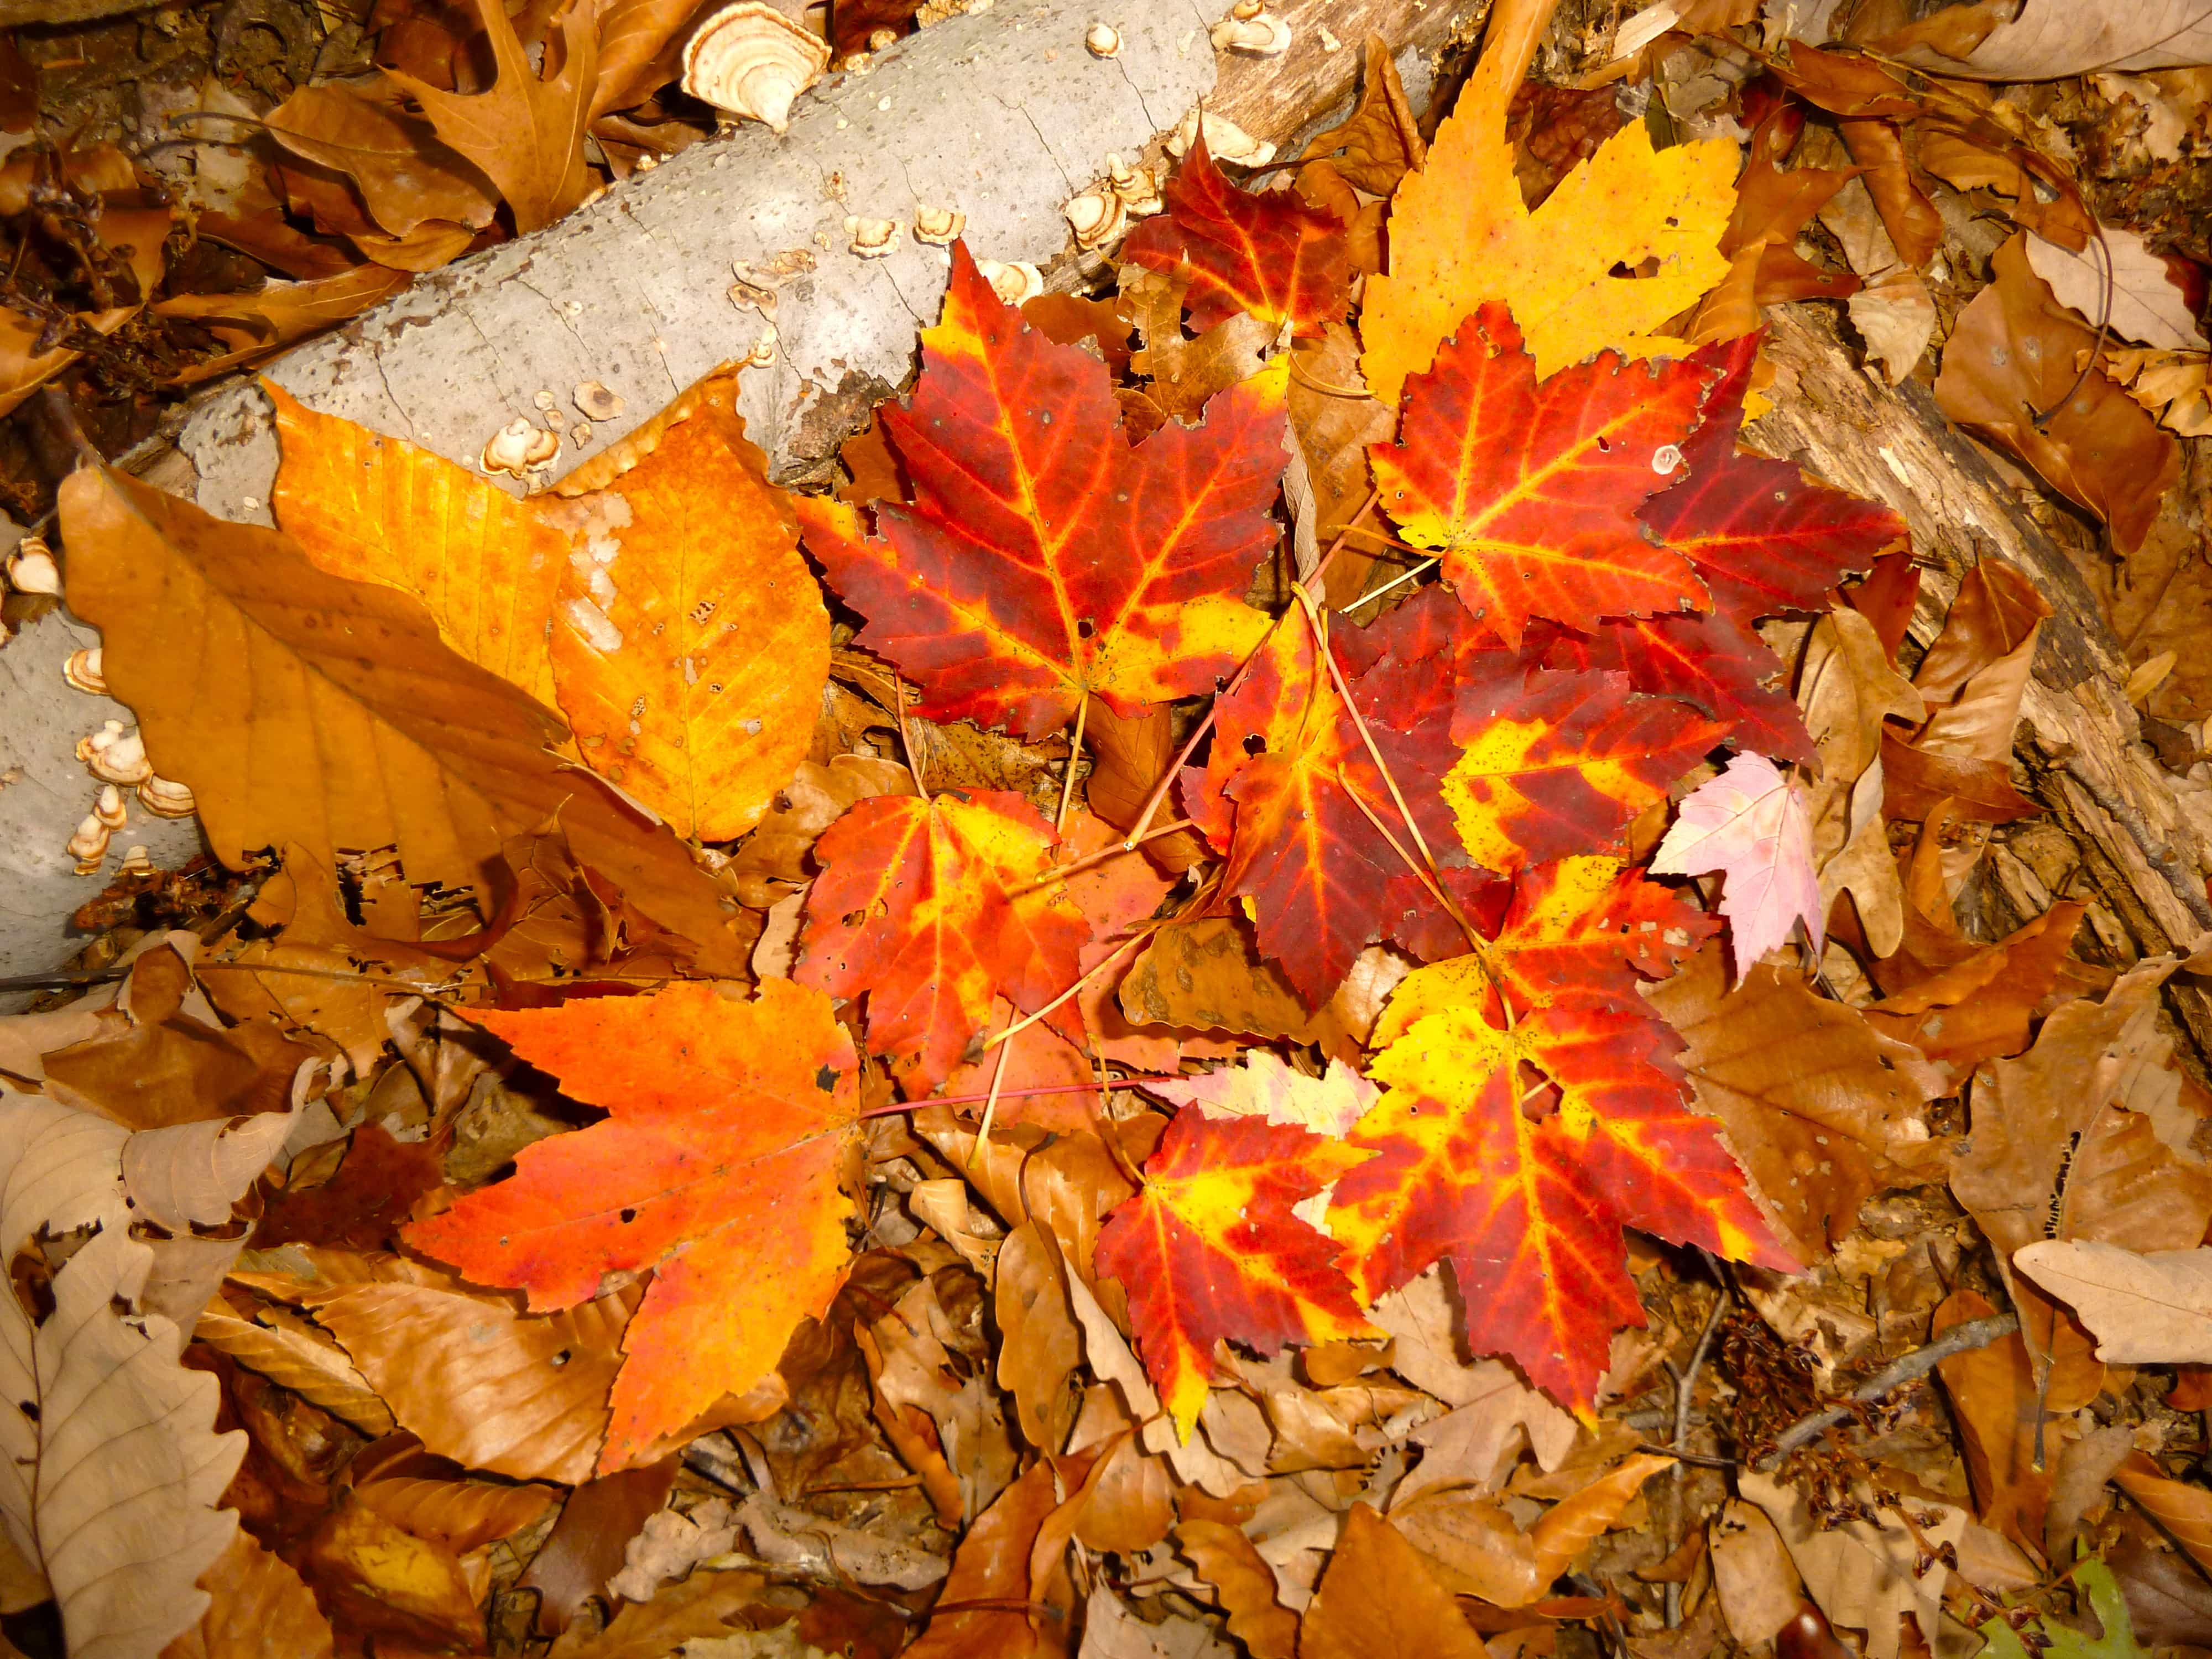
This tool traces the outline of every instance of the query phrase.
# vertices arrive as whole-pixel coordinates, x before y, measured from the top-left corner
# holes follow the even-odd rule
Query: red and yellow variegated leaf
[[[1239,690],[1222,701],[1207,769],[1186,781],[1185,798],[1193,816],[1225,851],[1224,891],[1250,902],[1261,945],[1311,1006],[1325,1002],[1364,946],[1381,938],[1390,918],[1389,890],[1415,852],[1385,782],[1318,655],[1310,628],[1293,615],[1271,635]],[[1431,848],[1450,847],[1450,821],[1436,792],[1442,775],[1458,757],[1449,740],[1453,690],[1449,663],[1425,659],[1425,676],[1407,672],[1388,651],[1354,688],[1376,742]],[[1386,682],[1389,696],[1375,696],[1368,679]],[[1394,850],[1378,820],[1404,850]]]
[[[1742,749],[1809,763],[1815,753],[1797,704],[1784,685],[1769,684],[1784,674],[1784,665],[1747,623],[1729,612],[1717,612],[1606,619],[1588,635],[1554,630],[1542,650],[1541,665],[1548,668],[1625,672],[1637,692],[1678,698],[1729,727],[1731,740]]]
[[[849,1251],[844,1224],[853,1210],[839,1183],[859,1106],[855,1053],[824,996],[772,979],[749,1001],[710,983],[677,983],[651,996],[575,1000],[550,1008],[473,1016],[528,1062],[552,1074],[574,1098],[606,1109],[606,1120],[523,1149],[514,1177],[464,1197],[449,1211],[406,1229],[406,1243],[483,1285],[525,1287],[534,1312],[567,1309],[595,1297],[607,1274],[651,1268],[653,1280],[626,1333],[600,1473],[612,1473],[729,1394],[743,1395],[769,1374],[799,1322],[823,1314],[842,1281]]]
[[[879,536],[865,537],[856,509],[833,501],[802,497],[798,505],[807,542],[846,600],[869,619],[856,641],[897,663],[921,685],[927,712],[1000,723],[1033,738],[1060,726],[1089,692],[1132,717],[1156,702],[1211,690],[1257,643],[1268,619],[1243,602],[1253,568],[1278,536],[1269,514],[1281,470],[1286,368],[1268,369],[1213,398],[1200,428],[1171,422],[1133,447],[1121,427],[1107,369],[1078,346],[1056,344],[998,299],[957,246],[942,321],[924,333],[924,369],[908,406],[884,405],[883,425],[914,483],[914,502],[878,509]]]
[[[857,803],[822,836],[815,850],[825,870],[810,889],[799,981],[840,998],[866,997],[865,1018],[870,1049],[884,1056],[909,1099],[926,1095],[943,1083],[986,1028],[993,997],[1000,994],[1024,1012],[1035,1012],[1075,981],[1089,926],[1057,884],[1036,888],[1056,837],[1034,808],[1013,793],[986,791],[968,797],[875,797]],[[1080,1026],[1072,1002],[1058,1018],[1064,1035],[1080,1045]]]
[[[1826,610],[1826,592],[1850,572],[1864,570],[1883,552],[1905,542],[1908,532],[1901,517],[1880,503],[1809,482],[1792,464],[1736,453],[1736,436],[1757,341],[1748,337],[1718,349],[1724,373],[1709,399],[1706,421],[1682,447],[1689,474],[1645,504],[1641,517],[1668,546],[1691,561],[1720,609],[1745,627],[1761,616]]]
[[[1468,1342],[1474,1352],[1510,1353],[1535,1381],[1567,1403],[1586,1405],[1605,1364],[1611,1331],[1643,1317],[1626,1272],[1620,1231],[1625,1225],[1773,1267],[1792,1265],[1769,1235],[1715,1126],[1688,1110],[1671,1033],[1646,1011],[1563,1000],[1520,1013],[1510,1030],[1492,1024],[1464,994],[1472,976],[1447,964],[1415,971],[1394,997],[1375,1039],[1388,1045],[1371,1069],[1387,1092],[1349,1139],[1378,1155],[1340,1181],[1328,1217],[1346,1272],[1370,1300],[1442,1259],[1450,1261],[1469,1315]],[[1523,1079],[1533,1075],[1542,1085],[1523,1098]]]
[[[1692,768],[1728,729],[1673,699],[1633,696],[1623,674],[1539,672],[1522,682],[1507,679],[1462,689],[1453,726],[1463,751],[1441,785],[1468,855],[1482,867],[1504,872],[1530,863],[1601,848],[1637,814],[1663,797],[1669,783]]]
[[[1371,449],[1381,501],[1412,543],[1439,550],[1444,573],[1468,607],[1516,648],[1531,617],[1541,617],[1583,627],[1596,617],[1705,609],[1711,603],[1685,556],[1647,540],[1636,514],[1679,465],[1679,447],[1697,428],[1714,368],[1698,359],[1630,365],[1609,351],[1541,381],[1505,307],[1486,304],[1437,354],[1434,369],[1408,380],[1400,439]]]
[[[1401,1024],[1446,1006],[1490,1006],[1486,989],[1504,994],[1516,1010],[1604,1003],[1640,1012],[1639,979],[1668,977],[1719,929],[1720,923],[1671,886],[1649,880],[1611,858],[1586,855],[1529,866],[1516,878],[1505,914],[1481,952],[1441,962],[1408,978],[1394,994],[1392,1019]]]
[[[1292,1208],[1366,1159],[1366,1154],[1297,1127],[1250,1117],[1220,1120],[1188,1107],[1178,1112],[1145,1170],[1145,1187],[1109,1217],[1096,1244],[1096,1263],[1126,1288],[1139,1353],[1182,1437],[1187,1440],[1219,1367],[1213,1357],[1216,1342],[1231,1338],[1271,1356],[1285,1346],[1374,1334],[1333,1260],[1336,1248],[1327,1237],[1292,1213]]]
[[[1349,251],[1345,226],[1334,216],[1309,207],[1289,190],[1255,195],[1237,189],[1220,173],[1200,137],[1165,190],[1167,212],[1141,222],[1122,244],[1121,257],[1130,263],[1168,273],[1187,272],[1191,281],[1187,302],[1194,327],[1201,332],[1243,312],[1279,324],[1288,320],[1299,336],[1319,333],[1325,324],[1342,319],[1348,302]]]

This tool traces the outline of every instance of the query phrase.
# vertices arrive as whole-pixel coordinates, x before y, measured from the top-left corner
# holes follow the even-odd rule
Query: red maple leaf
[[[1713,349],[1723,375],[1713,389],[1704,424],[1680,447],[1688,475],[1645,503],[1640,517],[1667,544],[1692,562],[1721,611],[1746,628],[1760,616],[1826,610],[1827,592],[1849,573],[1868,568],[1884,550],[1904,543],[1908,531],[1900,516],[1877,502],[1810,482],[1790,463],[1737,453],[1737,434],[1758,342],[1755,335]]]
[[[1680,699],[1727,726],[1730,739],[1741,747],[1807,763],[1815,758],[1813,744],[1795,700],[1784,687],[1769,683],[1784,673],[1784,666],[1749,626],[1728,611],[1603,620],[1589,634],[1550,628],[1540,659],[1546,668],[1623,672],[1635,691]]]
[[[1058,727],[1091,693],[1133,718],[1157,702],[1211,690],[1255,645],[1268,619],[1243,602],[1254,566],[1278,538],[1269,510],[1280,477],[1286,370],[1267,370],[1214,398],[1199,428],[1170,422],[1134,447],[1127,440],[1106,367],[1077,346],[1056,344],[996,297],[963,246],[957,246],[942,321],[924,333],[923,371],[909,404],[882,406],[882,424],[914,484],[913,502],[878,507],[879,537],[866,537],[857,508],[821,497],[797,501],[807,543],[844,599],[869,620],[855,641],[904,668],[921,687],[928,713],[1000,723],[1031,739]]]
[[[1274,323],[1290,322],[1297,335],[1319,334],[1324,325],[1342,319],[1348,305],[1350,258],[1345,225],[1334,216],[1309,207],[1289,190],[1257,194],[1239,190],[1224,177],[1211,157],[1201,135],[1164,191],[1167,212],[1141,222],[1122,244],[1124,260],[1163,272],[1187,274],[1191,283],[1186,301],[1194,328],[1202,332],[1243,312]]]
[[[748,1002],[708,983],[676,983],[651,996],[580,1000],[547,1009],[471,1016],[578,1100],[608,1110],[605,1121],[524,1148],[511,1178],[461,1198],[451,1210],[405,1229],[406,1243],[484,1285],[524,1287],[535,1313],[569,1308],[595,1297],[607,1274],[652,1269],[653,1283],[623,1340],[626,1360],[611,1392],[612,1419],[599,1468],[605,1474],[694,1419],[726,1394],[744,1394],[773,1370],[798,1322],[826,1312],[850,1257],[844,1224],[853,1210],[839,1181],[860,1105],[854,1048],[824,996],[772,979]]]
[[[967,796],[878,796],[857,802],[822,836],[815,849],[824,870],[809,890],[799,981],[843,999],[864,998],[870,1050],[886,1056],[908,1098],[920,1098],[944,1083],[987,1026],[994,997],[1002,994],[1023,1012],[1035,1012],[1078,979],[1079,953],[1090,937],[1089,925],[1057,885],[1039,886],[1056,837],[1036,809],[1012,792],[982,791]],[[1080,1018],[1071,1003],[1054,1017],[1064,1036],[1081,1045]]]
[[[1231,1338],[1271,1356],[1286,1345],[1373,1335],[1334,1260],[1337,1247],[1291,1210],[1364,1159],[1367,1155],[1301,1127],[1253,1117],[1213,1118],[1194,1105],[1178,1110],[1145,1170],[1143,1188],[1109,1216],[1096,1243],[1096,1265],[1125,1286],[1139,1352],[1170,1413],[1186,1441],[1219,1367],[1214,1345]]]
[[[1370,449],[1382,502],[1412,543],[1438,550],[1444,574],[1463,599],[1508,645],[1517,647],[1531,617],[1542,617],[1579,627],[1599,617],[1705,609],[1710,602],[1685,556],[1647,539],[1637,514],[1677,467],[1681,447],[1697,429],[1716,367],[1704,357],[1630,365],[1609,350],[1541,380],[1505,306],[1485,304],[1438,352],[1431,371],[1407,379],[1400,438]]]

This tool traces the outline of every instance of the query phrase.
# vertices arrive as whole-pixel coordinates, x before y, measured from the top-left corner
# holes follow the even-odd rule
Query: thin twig
[[[1729,1299],[1728,1285],[1715,1271],[1717,1298],[1696,1342],[1689,1362],[1677,1379],[1671,1452],[1678,1460],[1687,1460],[1686,1446],[1694,1390]],[[1669,1555],[1680,1546],[1680,1476],[1679,1467],[1670,1476],[1671,1486]],[[1681,1583],[1671,1581],[1666,1587],[1665,1612],[1667,1628],[1678,1628],[1681,1614]]]
[[[1054,822],[1055,835],[1061,831],[1072,797],[1073,788],[1080,757],[1088,707],[1088,696],[1085,696],[1079,702],[1066,769],[1061,795]]]
[[[1132,843],[1115,842],[1098,852],[1052,869],[1024,887],[1014,890],[1009,896],[1022,896],[1121,856],[1133,850]],[[1193,820],[1181,817],[1170,823],[1152,828],[1135,844],[1139,845],[1186,830],[1194,830],[1198,827]]]
[[[1011,1025],[1000,1035],[1001,1045],[994,1069],[985,1109],[968,1161],[970,1170],[978,1167],[994,1123],[1003,1079],[1012,1051],[1011,1039],[1016,1029]]]
[[[1425,864],[1433,872],[1437,866],[1397,783],[1356,702],[1332,651],[1317,607],[1308,599],[1304,607],[1314,635],[1316,648],[1328,667],[1331,681],[1360,736],[1370,758],[1385,783],[1395,807]]]
[[[897,1115],[939,1106],[972,1104],[988,1101],[990,1095],[984,1093],[951,1097],[931,1097],[869,1109],[858,1115],[863,1119]],[[1089,1083],[1080,1085],[1061,1084],[1000,1091],[999,1098],[1006,1099],[1060,1094],[1089,1094],[1093,1085]],[[1180,1074],[1149,1074],[1111,1079],[1113,1087],[1133,1087],[1161,1083],[1177,1083],[1188,1080]]]
[[[2011,1313],[1964,1322],[1950,1328],[1941,1337],[1885,1368],[1846,1397],[1851,1404],[1869,1403],[1923,1377],[1949,1357],[1979,1348],[2019,1330],[2019,1320]],[[1763,1472],[1773,1470],[1788,1455],[1854,1415],[1846,1404],[1817,1412],[1790,1425],[1776,1442],[1774,1449],[1754,1466]]]
[[[1480,956],[1486,943],[1430,871],[1414,860],[1352,786],[1339,763],[1336,775],[1340,787],[1408,869],[1466,934],[1473,951]],[[1506,1014],[1507,1029],[1510,1030],[1512,1020],[1509,1005]],[[1501,1004],[1504,1001],[1502,985],[1499,988]]]
[[[896,721],[905,759],[921,799],[927,804],[930,799],[911,736],[904,705],[902,684],[895,673],[890,677]]]
[[[1022,1030],[1048,1017],[1071,999],[1130,948],[1144,939],[1162,923],[1155,922],[1139,927],[1106,957],[1085,973],[1076,981],[1039,1010],[1013,1023],[984,1042],[985,1049],[1004,1043]]]
[[[1417,578],[1428,569],[1440,564],[1440,557],[1432,556],[1411,568],[1384,585],[1362,595],[1352,606],[1342,608],[1340,614],[1349,614],[1349,611],[1366,605],[1395,588]]]

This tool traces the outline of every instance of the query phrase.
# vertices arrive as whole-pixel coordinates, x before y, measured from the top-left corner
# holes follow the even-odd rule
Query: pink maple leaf
[[[1787,942],[1793,925],[1802,919],[1816,955],[1824,945],[1823,908],[1813,860],[1809,817],[1796,788],[1765,757],[1745,752],[1735,757],[1723,771],[1686,796],[1650,866],[1654,873],[1690,875],[1719,872],[1725,879],[1718,909],[1730,925],[1734,967],[1739,979],[1769,951]]]

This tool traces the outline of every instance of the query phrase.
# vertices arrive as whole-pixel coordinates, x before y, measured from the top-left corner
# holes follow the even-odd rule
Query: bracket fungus
[[[1066,204],[1063,211],[1073,232],[1078,246],[1086,251],[1096,250],[1113,241],[1127,228],[1127,208],[1119,194],[1109,185],[1101,185],[1082,192]]]
[[[1188,151],[1202,128],[1208,152],[1216,161],[1246,167],[1262,167],[1274,159],[1276,147],[1271,143],[1255,138],[1224,116],[1193,108],[1165,141],[1169,154],[1179,158]]]
[[[1121,52],[1122,42],[1118,30],[1103,21],[1091,25],[1085,36],[1085,46],[1092,55],[1100,58],[1111,58]]]
[[[526,417],[519,416],[489,440],[482,454],[482,468],[488,473],[504,473],[521,479],[532,470],[549,464],[559,452],[561,440],[558,432],[540,428]]]
[[[844,221],[844,229],[850,240],[850,252],[864,258],[883,258],[897,246],[900,233],[900,222],[893,218],[878,219],[848,216]]]
[[[77,758],[102,782],[133,787],[153,776],[153,769],[146,756],[142,738],[136,728],[126,729],[121,720],[108,720],[100,730],[79,739],[75,750]]]
[[[23,536],[7,557],[5,570],[7,585],[19,593],[57,596],[62,592],[58,569],[46,542],[36,535]]]
[[[1044,293],[1042,275],[1036,264],[1024,261],[1004,262],[987,258],[976,260],[976,269],[1002,302],[1017,307]]]
[[[741,0],[711,11],[699,25],[684,51],[682,87],[689,94],[732,116],[760,120],[780,134],[787,129],[791,107],[799,94],[818,82],[830,64],[829,44],[775,6],[757,0]]]
[[[127,824],[127,809],[118,786],[111,783],[103,785],[96,799],[92,816],[101,825],[111,832],[120,830]]]
[[[66,850],[75,860],[75,869],[77,875],[87,876],[97,873],[104,862],[112,833],[94,814],[86,814],[66,844]]]
[[[578,384],[573,392],[574,406],[592,422],[603,422],[619,416],[625,406],[624,400],[598,380],[586,380]]]
[[[102,665],[102,647],[94,647],[76,651],[66,659],[62,671],[66,682],[76,690],[95,695],[104,695],[106,690]]]
[[[192,816],[196,810],[196,802],[191,789],[184,784],[152,775],[140,783],[137,792],[139,801],[146,810],[158,817],[171,819],[180,819]]]
[[[965,227],[965,214],[957,210],[917,207],[915,213],[913,229],[916,241],[935,246],[948,246],[960,236]]]
[[[1228,16],[1214,26],[1209,36],[1216,49],[1253,58],[1277,57],[1289,47],[1293,32],[1285,21],[1265,10],[1259,0],[1240,0]]]

